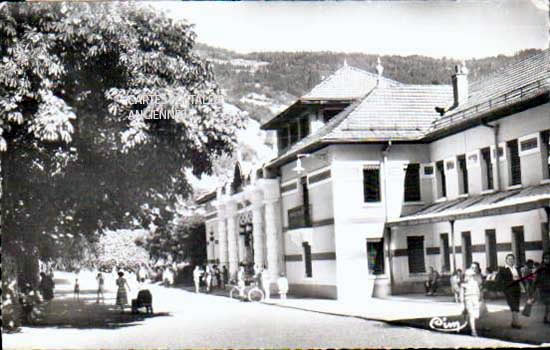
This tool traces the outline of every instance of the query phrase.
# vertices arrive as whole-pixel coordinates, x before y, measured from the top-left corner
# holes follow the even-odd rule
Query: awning
[[[453,200],[433,203],[421,209],[417,212],[388,222],[389,227],[415,225],[442,222],[454,220],[459,220],[528,211],[546,207],[550,207],[550,183],[545,184],[481,195],[470,196]]]

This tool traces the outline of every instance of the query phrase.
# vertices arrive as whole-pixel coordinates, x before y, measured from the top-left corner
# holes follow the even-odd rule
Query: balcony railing
[[[293,208],[288,210],[288,217],[289,229],[294,229],[308,227],[312,227],[311,218],[311,205],[307,206],[301,206]]]

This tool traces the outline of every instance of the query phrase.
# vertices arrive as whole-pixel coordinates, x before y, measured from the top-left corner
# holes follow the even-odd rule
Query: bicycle
[[[230,291],[229,295],[231,299],[246,300],[253,302],[258,302],[264,300],[265,296],[263,290],[258,287],[256,283],[253,283],[251,288],[247,291],[247,287],[245,286],[241,288],[237,285],[233,286]]]

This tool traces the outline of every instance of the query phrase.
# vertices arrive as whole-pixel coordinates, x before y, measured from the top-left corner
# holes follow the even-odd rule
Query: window
[[[498,266],[497,254],[496,237],[496,233],[494,229],[485,230],[485,238],[486,252],[486,256],[487,266],[493,268],[491,269],[496,269]]]
[[[466,158],[465,155],[459,155],[457,158],[458,166],[459,174],[458,172],[459,178],[459,190],[460,194],[466,194],[469,192],[468,173],[466,162]]]
[[[520,266],[524,264],[526,260],[525,257],[525,246],[524,233],[523,226],[516,226],[512,228],[512,245],[513,253],[515,256],[517,265]]]
[[[543,251],[548,251],[550,248],[550,236],[549,227],[547,222],[543,222],[542,224],[541,222],[541,233],[542,245]]]
[[[306,137],[309,133],[309,120],[307,117],[305,118],[300,119],[300,137],[301,139]]]
[[[380,187],[380,170],[378,166],[369,166],[363,170],[363,180],[364,198],[364,202],[378,202],[381,200]]]
[[[446,180],[444,167],[444,163],[443,161],[439,161],[437,162],[436,163],[436,174],[437,180],[438,194],[438,198],[446,197]]]
[[[442,250],[442,271],[447,272],[451,271],[450,270],[450,255],[449,240],[447,232],[442,234],[440,234],[440,238]]]
[[[286,149],[289,145],[289,131],[288,127],[284,127],[284,128],[279,129],[279,149],[282,150]]]
[[[305,276],[311,279],[312,275],[312,265],[311,248],[310,244],[307,242],[303,242],[304,259],[305,265]]]
[[[310,227],[311,225],[310,209],[309,198],[309,193],[307,181],[307,176],[305,176],[301,178],[301,182],[303,206],[303,212],[305,224],[306,227]]]
[[[405,202],[413,202],[421,200],[420,183],[420,175],[419,171],[420,167],[420,164],[408,164],[406,168],[405,178],[404,199]]]
[[[367,248],[368,268],[369,274],[376,275],[380,275],[385,273],[384,258],[384,243],[383,239],[376,241],[367,241]]]
[[[542,163],[543,169],[543,178],[548,179],[550,179],[550,130],[546,130],[541,133],[541,154],[543,165]]]
[[[298,122],[294,122],[290,124],[290,145],[294,144],[295,143],[299,140],[299,124]]]
[[[422,273],[426,272],[424,258],[424,236],[408,236],[407,239],[407,249],[408,257],[409,273]]]
[[[483,189],[486,190],[491,190],[494,188],[493,185],[493,168],[491,158],[491,154],[490,149],[488,146],[487,148],[481,149],[481,155],[483,160],[482,163],[482,170],[484,174],[484,180],[485,178]]]
[[[518,147],[518,140],[512,140],[507,142],[507,146],[510,154],[509,160],[510,168],[509,167],[510,175],[510,186],[521,184],[521,168],[519,152]]]
[[[327,109],[323,110],[323,120],[325,123],[327,122],[342,111],[344,109],[342,108],[337,108],[335,109]]]
[[[462,251],[463,263],[464,271],[469,268],[472,264],[472,249],[471,236],[470,232],[462,232]]]

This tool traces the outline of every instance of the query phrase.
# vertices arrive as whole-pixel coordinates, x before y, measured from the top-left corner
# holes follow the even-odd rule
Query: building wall
[[[543,209],[525,212],[455,221],[454,238],[456,253],[456,267],[464,270],[462,250],[462,232],[470,232],[473,249],[472,261],[479,262],[484,273],[488,265],[486,247],[485,230],[494,229],[496,234],[497,252],[498,265],[503,267],[506,254],[512,253],[512,227],[523,226],[524,238],[526,245],[525,255],[527,259],[541,262],[543,232],[547,234],[542,226],[547,224],[546,214]],[[422,290],[422,283],[427,279],[427,273],[410,274],[407,253],[407,236],[424,236],[425,267],[427,272],[429,267],[433,266],[437,271],[442,272],[443,261],[441,249],[434,254],[433,248],[441,248],[440,234],[447,233],[449,237],[449,244],[451,248],[451,227],[449,222],[437,223],[393,228],[391,249],[394,255],[393,260],[394,287],[393,292],[398,294]]]
[[[336,298],[336,270],[334,238],[332,181],[330,177],[315,181],[315,176],[330,171],[329,162],[330,156],[325,149],[318,153],[323,155],[302,159],[301,163],[305,170],[300,174],[293,170],[296,165],[296,161],[281,167],[281,189],[293,184],[295,188],[288,191],[281,191],[281,197],[285,263],[286,272],[292,293],[306,296]],[[303,199],[300,179],[305,176],[307,179],[312,227],[295,229],[289,229],[288,210],[303,205]],[[308,242],[311,248],[312,260],[312,277],[306,277],[303,242]]]
[[[478,160],[477,164],[468,163],[470,194],[479,194],[485,189],[482,163],[479,150],[491,146],[493,169],[493,177],[496,177],[496,161],[494,155],[494,134],[493,129],[483,126],[478,126],[430,143],[429,148],[430,157],[432,162],[443,160],[450,161],[455,159],[455,166],[453,170],[446,170],[447,188],[447,199],[454,199],[458,197],[458,175],[455,156],[463,154],[469,155],[476,153]],[[510,157],[506,147],[506,141],[537,135],[539,132],[550,128],[550,104],[546,104],[524,111],[502,119],[498,120],[499,127],[498,142],[500,147],[504,147],[505,152],[499,160],[501,190],[505,190],[510,185],[509,164]],[[543,161],[540,150],[540,137],[539,139],[537,151],[520,154],[523,186],[538,185],[543,178],[542,165]]]

